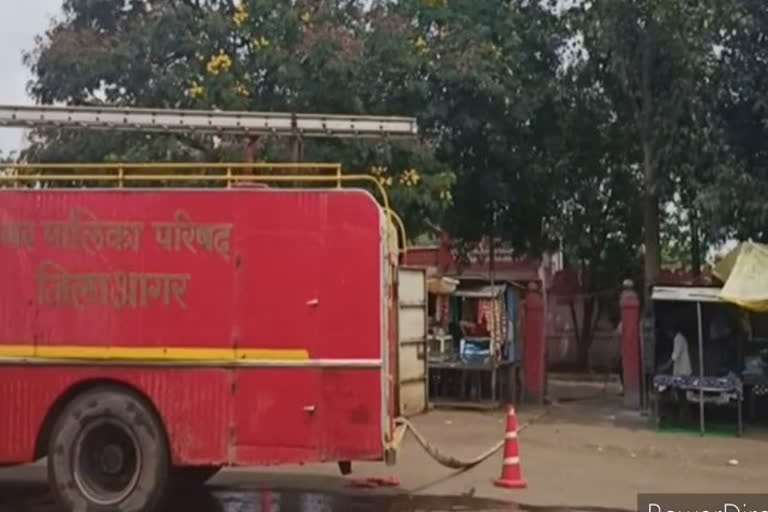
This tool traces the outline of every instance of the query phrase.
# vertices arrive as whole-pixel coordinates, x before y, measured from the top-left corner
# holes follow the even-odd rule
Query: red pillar
[[[639,328],[640,312],[640,302],[637,294],[633,289],[633,282],[628,280],[623,283],[624,288],[620,300],[622,329],[621,336],[621,347],[624,387],[624,406],[630,408],[638,410],[641,406],[641,379],[640,370],[641,366],[640,355],[640,332]]]
[[[544,303],[537,284],[531,283],[529,287],[524,306],[524,334],[523,359],[525,396],[527,400],[538,403],[543,403],[545,391],[546,375],[545,346],[546,341],[545,332]]]

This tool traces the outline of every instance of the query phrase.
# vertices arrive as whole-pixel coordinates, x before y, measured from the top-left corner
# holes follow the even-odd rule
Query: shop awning
[[[725,282],[719,297],[725,301],[736,304],[748,310],[756,312],[768,312],[768,246],[751,242],[745,242],[732,251],[715,266],[714,275]]]
[[[654,286],[652,293],[652,300],[657,301],[705,302],[723,302],[720,296],[721,288],[717,287],[670,286]]]
[[[507,285],[499,285],[491,286],[484,286],[461,289],[455,292],[456,296],[468,298],[481,298],[485,299],[494,298],[504,294]]]
[[[449,295],[454,293],[459,283],[458,280],[446,277],[432,277],[427,279],[427,289],[429,293],[436,295]]]

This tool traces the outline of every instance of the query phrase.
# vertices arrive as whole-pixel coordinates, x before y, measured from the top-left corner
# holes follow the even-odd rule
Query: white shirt
[[[673,362],[673,376],[688,376],[692,374],[692,370],[687,341],[681,333],[677,333],[674,339],[674,343],[672,355],[671,357]]]

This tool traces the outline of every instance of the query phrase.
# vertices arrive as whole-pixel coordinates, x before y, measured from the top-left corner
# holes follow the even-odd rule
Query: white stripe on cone
[[[505,439],[517,439],[518,435],[516,431],[512,431],[514,432],[507,432],[505,435]]]
[[[504,458],[503,463],[505,465],[515,465],[519,464],[519,457],[506,457],[508,458]]]
[[[515,415],[515,411],[514,407],[510,407],[508,413],[509,416],[513,416]]]

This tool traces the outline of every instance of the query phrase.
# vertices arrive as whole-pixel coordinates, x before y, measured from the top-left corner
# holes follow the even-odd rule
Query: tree
[[[699,277],[708,249],[719,239],[711,229],[714,211],[702,193],[709,188],[713,179],[729,170],[734,163],[726,138],[725,128],[719,109],[722,85],[719,81],[720,70],[713,68],[711,73],[696,84],[681,122],[675,147],[668,155],[668,173],[663,183],[665,190],[664,196],[668,198],[662,228],[662,237],[665,261],[678,264],[684,268],[689,268],[695,277]]]
[[[764,3],[753,0],[740,0],[729,4],[729,15],[723,22],[724,26],[717,46],[720,64],[717,77],[718,83],[714,113],[719,124],[721,153],[719,157],[719,166],[709,173],[698,191],[697,202],[706,214],[710,233],[714,242],[721,242],[731,238],[768,241],[768,207],[765,199],[768,193],[768,140],[765,136],[765,129],[768,124],[768,99],[764,85],[768,79],[768,49],[765,42],[768,37],[768,15]]]
[[[30,91],[39,102],[175,108],[388,114],[415,114],[408,110],[420,104],[418,69],[424,62],[410,35],[411,27],[382,4],[371,7],[363,0],[298,0],[292,3],[278,0],[226,0],[146,1],[66,0],[63,18],[37,41],[37,47],[25,57],[35,76]],[[389,175],[381,178],[391,191],[396,207],[409,213],[410,227],[419,232],[425,217],[438,217],[449,202],[447,194],[454,178],[449,168],[437,161],[431,147],[422,141],[396,144],[347,141],[309,141],[303,147],[304,158],[337,161],[358,172],[387,168]],[[154,161],[158,160],[201,161],[241,160],[243,141],[195,135],[151,136],[136,134],[54,132],[38,131],[24,157],[32,161]],[[297,157],[286,142],[268,139],[250,142],[248,148],[260,148],[257,159],[286,161]],[[381,80],[390,84],[386,90],[376,86]]]
[[[596,322],[601,315],[616,317],[620,283],[623,279],[636,277],[639,260],[642,222],[641,207],[638,194],[642,178],[638,167],[626,150],[632,134],[612,113],[612,102],[602,91],[594,67],[584,60],[571,65],[560,79],[561,96],[557,113],[558,124],[548,151],[558,159],[552,169],[554,179],[545,224],[545,232],[551,239],[560,240],[567,267],[575,273],[578,279],[581,309],[576,308],[576,298],[571,297],[570,306],[580,369],[587,369]]]
[[[562,56],[568,41],[568,19],[534,2],[486,2],[480,9],[475,2],[454,1],[427,8],[420,3],[402,2],[400,6],[420,26],[424,49],[431,59],[425,76],[431,91],[427,123],[438,135],[438,156],[458,172],[454,207],[448,210],[445,225],[464,245],[477,243],[481,238],[500,238],[518,250],[536,253],[562,240],[569,261],[581,272],[583,290],[588,295],[577,336],[582,366],[586,361],[597,313],[617,301],[620,279],[634,275],[633,263],[637,261],[641,210],[635,200],[641,182],[630,151],[634,135],[614,116],[614,105],[603,89],[602,76],[593,61],[576,61],[571,69],[564,69]]]
[[[559,62],[558,50],[564,36],[564,30],[552,13],[535,2],[491,0],[480,4],[471,0],[437,1],[404,0],[396,3],[395,10],[416,25],[419,35],[417,43],[428,60],[422,76],[428,87],[428,106],[422,118],[423,125],[434,134],[437,156],[457,173],[457,180],[453,195],[454,205],[447,213],[443,226],[462,242],[474,243],[485,237],[502,238],[521,251],[538,252],[545,243],[542,222],[551,184],[551,175],[544,147],[555,124],[554,108],[555,80]]]
[[[660,268],[660,225],[659,206],[661,190],[670,162],[670,155],[678,142],[682,120],[697,83],[706,77],[715,59],[714,44],[718,38],[719,21],[725,14],[727,7],[717,0],[697,2],[680,2],[669,0],[649,0],[639,1],[621,0],[609,2],[583,2],[574,11],[574,25],[583,39],[589,61],[598,69],[601,88],[613,104],[613,112],[623,124],[632,128],[635,142],[628,146],[642,169],[643,224],[645,259],[645,284],[653,284]]]

